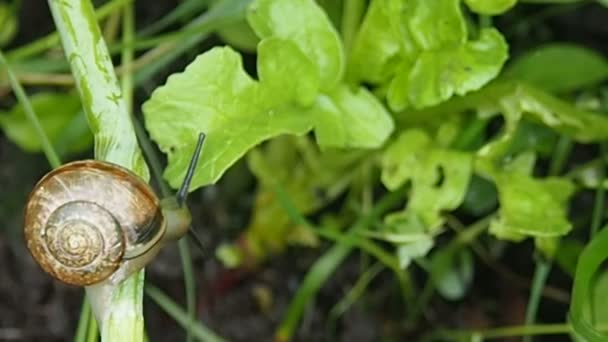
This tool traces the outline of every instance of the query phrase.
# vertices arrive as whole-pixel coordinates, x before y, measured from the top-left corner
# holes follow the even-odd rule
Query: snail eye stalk
[[[181,186],[176,195],[176,200],[179,207],[182,207],[185,203],[192,178],[196,169],[206,135],[200,132],[196,146],[185,177],[183,182]],[[205,256],[206,252],[206,249],[199,236],[195,232],[191,225],[188,230],[188,235],[194,243],[201,251]]]
[[[200,133],[198,139],[197,145],[196,146],[185,177],[181,186],[176,195],[177,204],[181,207],[184,204],[188,194],[189,187],[195,171],[206,135],[204,133]]]

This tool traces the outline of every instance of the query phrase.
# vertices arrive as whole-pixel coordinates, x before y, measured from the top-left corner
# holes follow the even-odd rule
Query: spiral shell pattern
[[[25,235],[28,247],[34,258],[46,272],[65,283],[82,286],[94,284],[104,280],[119,268],[124,259],[133,258],[144,253],[164,235],[165,223],[159,207],[159,201],[149,186],[133,173],[117,165],[99,161],[87,160],[70,163],[50,172],[40,180],[30,195],[25,212]]]

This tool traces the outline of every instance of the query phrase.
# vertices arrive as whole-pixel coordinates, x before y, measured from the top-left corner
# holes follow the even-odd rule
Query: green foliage
[[[490,232],[501,238],[513,239],[517,240],[525,236],[539,237],[543,238],[563,236],[569,232],[572,227],[566,217],[565,206],[574,189],[573,184],[567,180],[555,177],[551,177],[538,180],[526,175],[513,172],[499,175],[496,180],[499,194],[500,210],[500,218],[491,225]]]
[[[284,251],[290,243],[321,249],[320,237],[332,244],[306,273],[276,333],[277,340],[292,339],[303,312],[333,273],[353,250],[366,254],[391,270],[407,308],[407,326],[414,326],[434,290],[450,302],[465,299],[472,285],[477,254],[491,265],[496,246],[533,239],[545,272],[535,280],[528,311],[533,313],[552,260],[575,281],[570,317],[576,336],[589,341],[606,339],[596,326],[608,317],[602,301],[608,288],[605,272],[594,276],[605,256],[607,233],[602,231],[588,243],[572,230],[585,225],[591,215],[599,225],[603,214],[570,212],[570,205],[580,188],[607,187],[603,154],[583,166],[577,158],[568,158],[571,146],[595,153],[595,144],[604,144],[608,137],[605,82],[608,77],[608,61],[594,50],[570,43],[551,43],[521,51],[522,44],[511,44],[515,58],[507,62],[510,47],[505,37],[516,40],[518,35],[499,33],[488,18],[511,10],[505,19],[516,27],[542,19],[512,19],[521,15],[516,0],[374,0],[368,1],[254,0],[215,1],[207,12],[208,2],[188,1],[135,36],[135,43],[119,46],[124,51],[144,46],[137,37],[172,43],[187,32],[150,37],[182,22],[192,21],[179,30],[208,34],[214,30],[228,46],[215,46],[195,57],[182,72],[171,75],[164,85],[157,87],[142,107],[147,131],[168,159],[164,177],[175,189],[182,183],[199,132],[207,136],[190,191],[216,182],[242,157],[257,181],[251,216],[236,243],[227,243],[215,253],[227,266],[253,267]],[[116,125],[111,116],[119,106],[112,95],[103,98],[110,107],[97,106],[97,92],[111,90],[87,79],[87,66],[75,63],[84,106],[89,116],[82,115],[81,101],[71,92],[39,91],[30,101],[53,147],[64,157],[90,149],[92,143],[86,119],[96,135],[97,154],[136,147],[134,138],[116,146],[116,136],[132,136],[126,120]],[[8,138],[26,152],[39,152],[45,147],[21,104],[0,113],[0,125]],[[39,54],[55,39],[51,36],[41,43],[14,50],[12,56],[34,57],[10,61],[16,74],[27,81],[28,73],[54,73],[67,71],[67,63]],[[136,79],[147,80],[181,53],[194,52],[202,39],[198,35],[168,54],[156,61],[146,62]],[[0,3],[0,47],[10,41],[16,28],[14,13]],[[190,324],[182,311],[154,288],[149,294],[183,326]],[[343,314],[342,305],[352,305],[379,270],[377,266],[357,285],[335,314]],[[428,284],[417,299],[418,273],[410,269],[424,270]],[[194,336],[219,340],[203,326],[193,325]],[[137,168],[143,165],[135,149],[122,157]],[[602,208],[603,192],[597,190],[597,207]],[[126,85],[132,76],[126,64]],[[204,14],[191,21],[192,12]],[[87,59],[97,56],[84,49]],[[577,1],[545,1],[558,4]],[[460,222],[477,221],[468,227]],[[241,55],[237,50],[256,55]]]
[[[585,87],[592,86],[608,78],[608,62],[603,56],[592,50],[577,45],[564,43],[555,43],[540,46],[522,55],[506,69],[502,77],[514,79],[525,82],[551,92],[561,93],[568,92]]]
[[[31,103],[44,129],[57,153],[62,156],[72,155],[87,150],[92,146],[93,140],[85,118],[82,113],[81,103],[76,94],[49,93],[39,93],[30,97]],[[8,137],[21,148],[28,152],[42,152],[42,145],[37,132],[27,117],[21,104],[15,106],[9,111],[0,113],[0,125]]]
[[[0,5],[0,47],[7,45],[13,39],[17,33],[18,26],[18,22],[15,9],[16,6],[8,3],[2,2]]]
[[[604,228],[584,249],[580,255],[576,270],[569,315],[569,318],[574,330],[575,336],[583,341],[594,342],[606,341],[607,335],[596,328],[594,315],[603,312],[597,312],[595,308],[590,311],[590,305],[599,304],[594,296],[604,291],[603,283],[598,281],[605,277],[598,278],[595,273],[599,272],[603,262],[608,258],[608,229]],[[604,311],[601,307],[596,309]]]
[[[213,49],[201,55],[181,73],[171,76],[166,85],[158,88],[143,107],[148,130],[163,152],[168,154],[169,163],[164,176],[174,188],[181,183],[198,131],[206,134],[205,152],[192,182],[193,188],[216,182],[222,174],[251,148],[263,141],[281,134],[301,135],[314,128],[319,144],[323,147],[379,147],[393,130],[392,118],[378,100],[363,88],[353,90],[340,83],[343,72],[343,51],[337,34],[320,8],[310,1],[302,1],[258,1],[251,4],[247,17],[254,30],[262,40],[258,46],[258,65],[259,81],[252,79],[243,69],[240,55],[228,47]],[[297,83],[293,81],[293,75],[298,75]],[[288,13],[299,13],[295,17]]]
[[[349,74],[352,79],[368,81],[382,87],[387,87],[387,100],[391,109],[398,111],[409,107],[422,108],[435,105],[448,99],[455,94],[463,95],[473,90],[477,90],[497,75],[507,57],[507,45],[500,33],[494,29],[482,29],[477,37],[469,39],[466,24],[458,0],[432,2],[419,0],[408,3],[397,0],[389,1],[373,1],[361,27],[361,31],[357,37],[349,67]]]
[[[258,36],[263,40],[269,38],[276,38],[294,43],[305,56],[316,65],[316,71],[312,74],[317,74],[321,82],[321,90],[332,90],[341,79],[344,67],[344,56],[340,38],[326,15],[320,7],[307,0],[258,0],[253,2],[248,11],[247,17],[248,21]]]
[[[465,0],[466,4],[470,7],[471,10],[480,14],[487,15],[495,15],[500,14],[508,10],[517,4],[517,0]]]
[[[420,218],[424,226],[431,232],[435,231],[441,226],[442,220],[439,214],[443,210],[452,210],[458,207],[463,200],[472,171],[473,163],[472,155],[468,153],[433,147],[429,136],[418,130],[409,130],[401,134],[396,141],[388,146],[382,160],[382,181],[388,189],[395,190],[410,180],[413,184],[407,209]]]
[[[440,294],[445,298],[451,300],[458,300],[463,298],[473,280],[473,257],[470,251],[465,248],[459,248],[455,246],[452,248],[446,248],[437,252],[432,256],[431,263],[431,279]]]

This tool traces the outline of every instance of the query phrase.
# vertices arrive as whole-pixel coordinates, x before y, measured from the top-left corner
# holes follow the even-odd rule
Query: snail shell
[[[159,206],[159,200],[147,183],[127,169],[111,163],[93,160],[85,160],[70,163],[52,171],[41,179],[30,194],[25,211],[25,236],[30,252],[43,269],[54,277],[66,283],[80,286],[93,284],[103,281],[118,269],[124,260],[136,258],[152,248],[162,237],[166,229],[166,222]]]

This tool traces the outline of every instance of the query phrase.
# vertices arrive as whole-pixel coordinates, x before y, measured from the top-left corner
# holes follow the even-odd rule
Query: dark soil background
[[[213,256],[213,252],[219,243],[233,241],[248,222],[255,183],[242,164],[237,165],[218,185],[197,191],[189,200],[197,230],[210,249],[206,256],[193,249],[198,291],[198,318],[219,334],[233,341],[269,341],[307,270],[324,249],[290,248],[285,255],[277,256],[254,271],[225,270]],[[477,263],[474,286],[462,302],[449,302],[436,297],[425,312],[426,324],[412,331],[401,324],[404,313],[391,273],[384,272],[373,282],[363,298],[335,323],[328,318],[329,310],[357,280],[361,270],[362,257],[356,252],[339,269],[323,287],[315,302],[311,304],[299,328],[297,339],[303,341],[388,341],[419,340],[421,333],[440,326],[456,328],[491,327],[522,323],[533,266],[533,249],[531,244],[510,245],[504,258],[499,261],[502,272],[481,263]],[[44,274],[31,258],[23,242],[22,227],[22,211],[27,194],[36,182],[49,168],[44,156],[25,154],[0,134],[0,341],[71,341],[77,324],[83,293],[82,289],[63,285]],[[521,5],[495,21],[509,41],[512,56],[544,42],[561,41],[576,42],[605,53],[608,49],[608,10],[594,3],[567,7],[548,16],[547,6]],[[178,303],[186,303],[177,246],[170,246],[146,270],[147,283],[160,287]],[[46,2],[39,0],[22,0],[19,34],[11,47],[22,45],[52,31],[53,24]],[[554,291],[544,298],[539,315],[542,322],[564,322],[570,285],[568,277],[555,268],[549,281]],[[146,328],[151,341],[172,341],[184,339],[184,331],[147,297],[145,303]],[[138,1],[136,14],[139,28],[158,19],[178,3],[174,0]],[[182,70],[193,56],[185,56],[156,78],[160,85],[170,73]],[[0,108],[6,109],[15,102],[11,95],[0,97]],[[137,97],[142,103],[149,95],[150,89],[138,89]],[[220,43],[216,38],[199,47],[201,52],[210,45]],[[587,198],[584,194],[575,206],[585,207]],[[553,341],[568,340],[563,337],[548,337],[540,340]],[[417,274],[419,285],[424,279],[424,274]],[[595,153],[586,147],[580,153]]]

